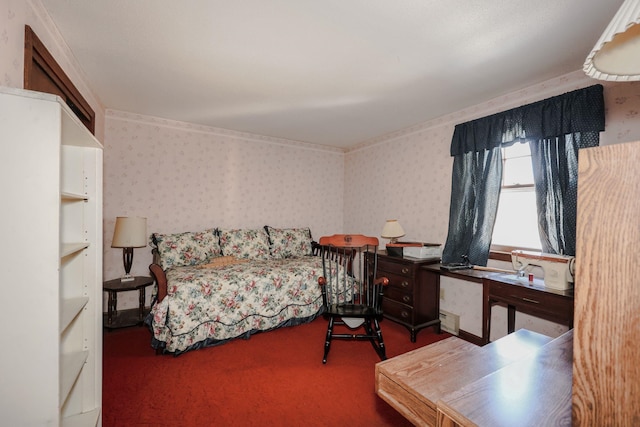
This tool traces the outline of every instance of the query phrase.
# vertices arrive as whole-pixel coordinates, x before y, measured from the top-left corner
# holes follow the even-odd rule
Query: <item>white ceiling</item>
[[[624,0],[203,0],[41,0],[105,108],[312,143],[344,147],[411,126],[578,69]]]

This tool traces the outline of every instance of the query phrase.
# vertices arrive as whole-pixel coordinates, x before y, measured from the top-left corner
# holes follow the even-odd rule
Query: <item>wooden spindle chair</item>
[[[379,321],[383,318],[382,301],[384,288],[389,282],[386,277],[376,278],[378,238],[361,235],[339,235],[320,237],[319,242],[323,266],[323,274],[318,280],[322,293],[325,315],[328,319],[323,361],[326,365],[327,358],[333,339],[362,340],[369,340],[382,361],[386,359],[386,352]],[[334,330],[335,326],[340,326],[341,333]]]

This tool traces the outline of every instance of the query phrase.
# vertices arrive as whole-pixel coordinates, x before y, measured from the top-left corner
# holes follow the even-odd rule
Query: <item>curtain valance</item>
[[[469,152],[474,152],[491,149],[510,142],[521,139],[537,139],[550,138],[578,132],[597,131],[604,131],[605,120],[604,115],[603,85],[594,85],[589,87],[577,90],[479,119],[456,125],[451,146],[451,155],[455,156]]]

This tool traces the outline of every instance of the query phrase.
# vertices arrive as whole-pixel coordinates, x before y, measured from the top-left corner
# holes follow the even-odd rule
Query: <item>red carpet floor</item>
[[[168,355],[156,356],[150,345],[150,332],[145,328],[131,328],[104,333],[103,388],[103,426],[387,426],[408,426],[412,425],[374,393],[374,367],[379,360],[369,342],[334,341],[326,365],[321,364],[327,322],[321,317],[309,324],[254,335],[248,340],[235,340],[220,346],[189,352],[178,357]],[[381,324],[389,358],[448,337],[446,333],[438,335],[429,328],[419,332],[416,343],[410,343],[408,329],[385,319]]]

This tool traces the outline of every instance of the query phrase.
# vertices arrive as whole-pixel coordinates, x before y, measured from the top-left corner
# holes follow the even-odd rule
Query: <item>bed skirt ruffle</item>
[[[153,335],[153,329],[152,324],[153,318],[153,314],[149,313],[143,322],[150,330],[152,334],[151,345],[157,352],[164,354],[171,354],[174,356],[178,356],[187,352],[194,350],[221,345],[233,340],[242,339],[248,340],[254,334],[266,332],[285,327],[297,326],[311,322],[323,314],[324,310],[322,309],[310,316],[302,318],[292,318],[285,321],[272,328],[265,330],[259,330],[255,329],[244,333],[236,337],[219,340],[218,339],[208,338],[202,341],[193,344],[183,350],[178,350],[171,352],[166,350],[166,343],[157,339]]]

